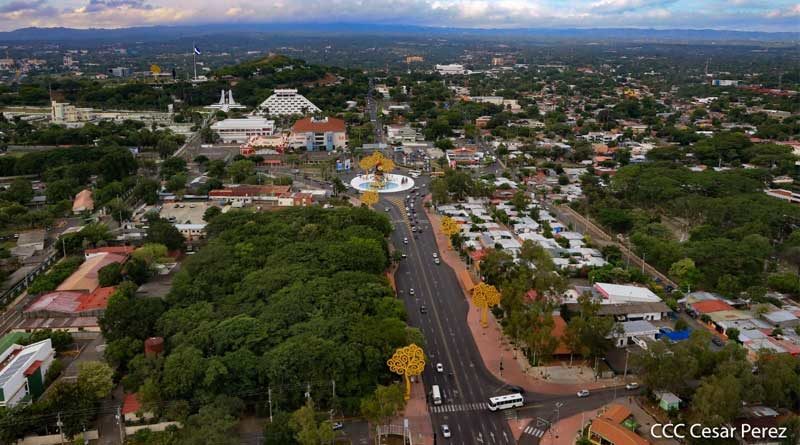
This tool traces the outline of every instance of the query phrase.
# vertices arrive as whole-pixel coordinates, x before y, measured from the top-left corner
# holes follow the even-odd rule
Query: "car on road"
[[[412,232],[416,232],[417,231],[417,227],[416,226],[412,226]]]
[[[586,389],[584,389],[577,392],[577,397],[582,398],[589,397],[590,395],[590,391]]]
[[[386,207],[385,210],[385,212],[390,212],[390,208],[388,207]]]
[[[408,244],[408,239],[409,238],[405,237],[404,236],[403,241],[404,244]]]
[[[436,259],[435,257],[434,262],[436,265],[440,265],[441,262],[440,261],[437,257]]]
[[[409,291],[409,295],[415,295],[415,292],[413,288],[410,288]]]
[[[402,260],[403,259],[407,258],[407,254],[406,253],[402,253],[401,256]]]
[[[421,305],[420,308],[420,313],[422,314],[426,314],[427,312],[427,307],[425,305]]]
[[[332,425],[332,429],[335,431],[343,429],[344,426],[342,422],[334,422]]]
[[[436,367],[437,372],[442,373],[443,371],[443,367],[442,363],[438,363],[437,362]]]
[[[626,389],[629,390],[634,390],[639,388],[639,384],[636,382],[631,382],[627,384],[626,385]]]
[[[447,424],[443,424],[441,427],[443,437],[445,438],[449,438],[451,437],[451,433],[448,425]]]
[[[433,252],[432,256],[434,257],[432,258],[438,258],[438,254],[437,252]]]

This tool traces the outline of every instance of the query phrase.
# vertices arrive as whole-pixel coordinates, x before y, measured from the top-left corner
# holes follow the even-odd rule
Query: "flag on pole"
[[[201,51],[195,46],[197,45],[193,46],[194,54],[199,55],[201,54]]]

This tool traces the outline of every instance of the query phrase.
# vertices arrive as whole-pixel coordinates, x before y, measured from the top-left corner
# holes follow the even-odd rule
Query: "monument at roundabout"
[[[351,186],[357,190],[364,192],[391,193],[405,191],[413,188],[414,182],[412,178],[402,175],[390,173],[395,169],[395,164],[391,159],[387,158],[380,152],[377,151],[372,154],[363,158],[359,163],[359,166],[365,173],[357,176],[350,181]]]

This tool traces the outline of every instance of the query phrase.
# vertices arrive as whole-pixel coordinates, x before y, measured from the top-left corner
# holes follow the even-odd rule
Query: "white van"
[[[432,388],[432,398],[434,405],[441,405],[442,403],[441,391],[438,385],[433,385]]]

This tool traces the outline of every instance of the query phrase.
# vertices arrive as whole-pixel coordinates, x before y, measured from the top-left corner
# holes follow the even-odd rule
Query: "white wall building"
[[[302,95],[298,94],[296,89],[275,89],[272,95],[265,100],[259,105],[259,109],[269,115],[278,116],[303,115],[321,112],[319,108]]]
[[[215,123],[210,127],[213,131],[217,132],[224,143],[244,143],[253,136],[269,136],[273,134],[275,126],[274,121],[256,117],[247,117],[249,118],[227,119]]]
[[[416,130],[408,125],[387,125],[387,140],[391,143],[415,142],[417,134]]]
[[[44,380],[55,355],[50,338],[27,346],[13,344],[4,351],[0,352],[0,406],[7,407],[12,407],[21,402],[25,397],[30,395],[34,399],[40,396],[44,391]]]
[[[52,101],[51,104],[51,119],[54,124],[66,124],[91,121],[94,117],[92,108],[78,108],[68,103],[63,103]]]
[[[439,73],[443,75],[462,75],[467,73],[467,71],[462,64],[455,64],[439,65],[435,65],[435,70]]]

